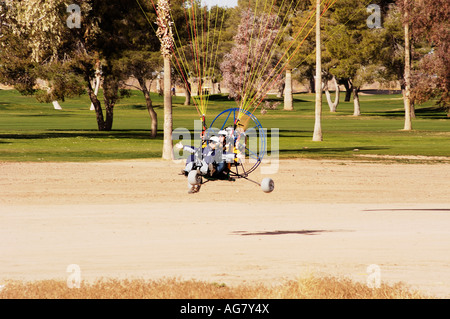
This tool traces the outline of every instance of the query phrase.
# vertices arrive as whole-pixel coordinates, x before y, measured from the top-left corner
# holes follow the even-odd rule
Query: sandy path
[[[288,160],[280,161],[278,173],[269,176],[275,180],[275,192],[264,194],[257,185],[246,181],[206,183],[199,194],[191,195],[186,194],[186,179],[176,174],[183,165],[153,160],[94,163],[0,163],[0,282],[10,279],[36,280],[54,278],[66,280],[68,264],[79,264],[84,280],[94,280],[102,277],[154,279],[164,277],[192,278],[231,284],[250,282],[276,283],[286,279],[293,279],[310,273],[340,275],[365,282],[368,276],[367,267],[373,263],[380,267],[382,280],[388,282],[402,281],[414,288],[443,297],[450,297],[450,164],[386,164],[363,162]],[[251,176],[259,182],[263,176],[258,172]]]

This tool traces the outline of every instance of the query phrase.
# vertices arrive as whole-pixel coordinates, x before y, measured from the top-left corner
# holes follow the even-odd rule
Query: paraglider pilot
[[[208,141],[203,142],[201,147],[197,148],[190,146],[184,145],[180,142],[175,145],[176,148],[191,153],[191,155],[187,158],[185,167],[182,173],[186,175],[193,169],[200,166],[200,172],[203,176],[209,173],[212,176],[215,172],[214,162],[216,154],[216,150],[219,146],[220,140],[217,136],[212,136]]]

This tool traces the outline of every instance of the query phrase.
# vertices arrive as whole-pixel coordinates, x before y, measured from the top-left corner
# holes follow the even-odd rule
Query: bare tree
[[[334,101],[332,100],[330,91],[329,90],[328,80],[324,81],[324,85],[323,85],[328,105],[329,105],[330,111],[330,112],[334,112],[333,113],[337,111],[337,107],[339,103],[340,99],[340,90],[338,82],[335,76],[333,76],[331,80],[332,80],[335,87],[335,97]]]

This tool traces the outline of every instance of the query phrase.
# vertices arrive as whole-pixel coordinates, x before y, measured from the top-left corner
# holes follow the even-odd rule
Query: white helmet
[[[218,137],[217,136],[213,136],[208,140],[211,142],[219,143],[220,141]]]
[[[227,136],[228,134],[229,133],[225,130],[221,130],[217,133],[220,135]]]
[[[233,136],[234,130],[232,127],[228,127],[225,129],[229,137],[230,135],[230,137]]]

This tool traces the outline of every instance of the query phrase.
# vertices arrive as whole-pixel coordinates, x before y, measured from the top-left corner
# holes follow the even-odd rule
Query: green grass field
[[[18,92],[0,90],[0,161],[88,161],[130,159],[157,158],[161,157],[163,118],[162,98],[157,95],[152,95],[159,121],[158,125],[159,133],[156,139],[150,139],[150,120],[142,94],[138,91],[133,91],[131,97],[122,100],[116,105],[112,132],[98,132],[94,111],[89,110],[91,101],[85,96],[68,100],[61,104],[63,110],[54,110],[51,104],[41,104],[32,97],[21,96]],[[400,95],[361,95],[361,117],[353,117],[353,102],[343,102],[343,95],[337,113],[330,113],[324,98],[322,123],[324,142],[312,142],[312,136],[314,121],[314,94],[295,94],[294,99],[294,112],[282,111],[282,104],[275,110],[270,110],[264,116],[257,110],[255,115],[266,129],[276,128],[280,130],[279,150],[281,158],[322,158],[345,159],[359,158],[355,154],[443,156],[450,156],[450,121],[445,112],[435,107],[430,103],[416,107],[416,117],[413,121],[413,131],[403,131],[403,103]],[[186,128],[192,131],[194,127],[194,121],[199,119],[195,106],[183,106],[184,97],[174,97],[174,128]],[[207,114],[207,121],[212,119],[223,110],[237,106],[225,96],[216,95],[211,97]]]

